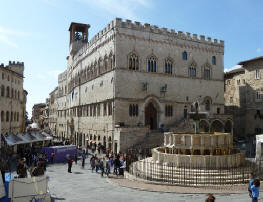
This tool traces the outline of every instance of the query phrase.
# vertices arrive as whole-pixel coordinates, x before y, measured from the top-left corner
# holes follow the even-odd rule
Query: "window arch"
[[[9,111],[6,111],[6,122],[9,122]]]
[[[189,71],[188,74],[189,72],[189,77],[195,78],[197,73],[196,70],[196,66],[197,65],[193,64],[189,67]]]
[[[211,106],[209,105],[211,104],[209,99],[208,98],[205,102],[205,109],[206,111],[210,111]]]
[[[152,56],[148,58],[148,72],[156,72],[157,70],[157,65],[156,58],[153,56]]]
[[[139,61],[138,56],[134,53],[133,53],[129,55],[128,62],[129,70],[139,70]]]
[[[203,68],[203,78],[209,80],[211,79],[212,75],[212,69],[210,64],[208,63],[207,63],[203,66],[202,70]]]
[[[168,59],[166,59],[165,62],[165,73],[170,74],[174,73],[173,72],[173,64],[172,60]]]
[[[209,67],[205,67],[204,70],[204,79],[210,79],[211,77],[211,71]]]
[[[183,60],[187,60],[188,56],[186,51],[185,50],[182,54],[182,58]]]
[[[4,97],[5,95],[5,88],[3,84],[1,87],[1,96]]]
[[[1,122],[4,122],[4,111],[1,111]]]
[[[10,89],[8,85],[6,89],[7,93],[6,91],[6,97],[10,97]]]
[[[216,65],[216,56],[212,56],[212,64],[215,65]]]
[[[212,100],[211,97],[205,97],[203,103],[205,107],[206,112],[207,111],[210,111],[211,109]]]
[[[107,71],[108,67],[108,58],[106,54],[104,57],[104,70]]]

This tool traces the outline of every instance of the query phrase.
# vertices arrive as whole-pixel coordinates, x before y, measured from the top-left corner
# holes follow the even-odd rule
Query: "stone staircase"
[[[153,130],[155,131],[150,131],[149,135],[145,137],[137,144],[132,146],[131,149],[151,149],[156,147],[159,146],[163,145],[164,141],[164,137],[163,132],[162,132],[159,130]]]

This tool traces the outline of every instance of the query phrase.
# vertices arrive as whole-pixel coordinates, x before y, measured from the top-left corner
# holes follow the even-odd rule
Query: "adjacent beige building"
[[[191,104],[197,100],[202,103],[202,111],[207,111],[210,117],[220,114],[224,114],[224,41],[213,40],[209,37],[177,31],[138,22],[116,18],[90,40],[88,40],[88,31],[90,24],[71,23],[69,30],[70,34],[69,53],[67,60],[67,69],[58,76],[58,88],[50,94],[50,98],[56,94],[52,111],[58,115],[52,117],[57,122],[50,122],[50,126],[55,134],[66,139],[70,139],[76,144],[84,146],[91,142],[101,143],[105,147],[114,151],[122,151],[142,141],[148,131],[155,131],[160,128],[168,128],[183,121],[191,109]],[[223,129],[224,131],[224,122],[217,120]]]
[[[0,101],[1,125],[0,129],[2,134],[15,133],[13,134],[24,132],[25,116],[25,110],[26,98],[27,92],[23,88],[23,84],[24,62],[11,62],[10,60],[8,65],[0,64]]]
[[[250,137],[259,134],[263,133],[263,124],[262,126],[263,115],[263,57],[259,57],[237,63],[242,67],[225,73],[225,108],[227,113],[233,114],[234,122],[234,134],[237,136]]]

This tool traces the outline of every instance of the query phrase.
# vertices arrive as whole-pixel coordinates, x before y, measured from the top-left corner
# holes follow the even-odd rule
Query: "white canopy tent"
[[[263,134],[259,135],[256,135],[256,154],[255,159],[256,161],[260,161],[263,160]]]

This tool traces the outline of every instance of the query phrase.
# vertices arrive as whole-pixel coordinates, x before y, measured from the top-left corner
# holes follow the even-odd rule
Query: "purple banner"
[[[77,152],[77,146],[73,145],[68,145],[66,146],[62,146],[46,147],[42,148],[42,152],[45,152],[47,155],[48,162],[51,162],[51,153],[54,152],[54,163],[56,163],[67,162],[69,155],[70,157],[71,155],[72,159]]]

